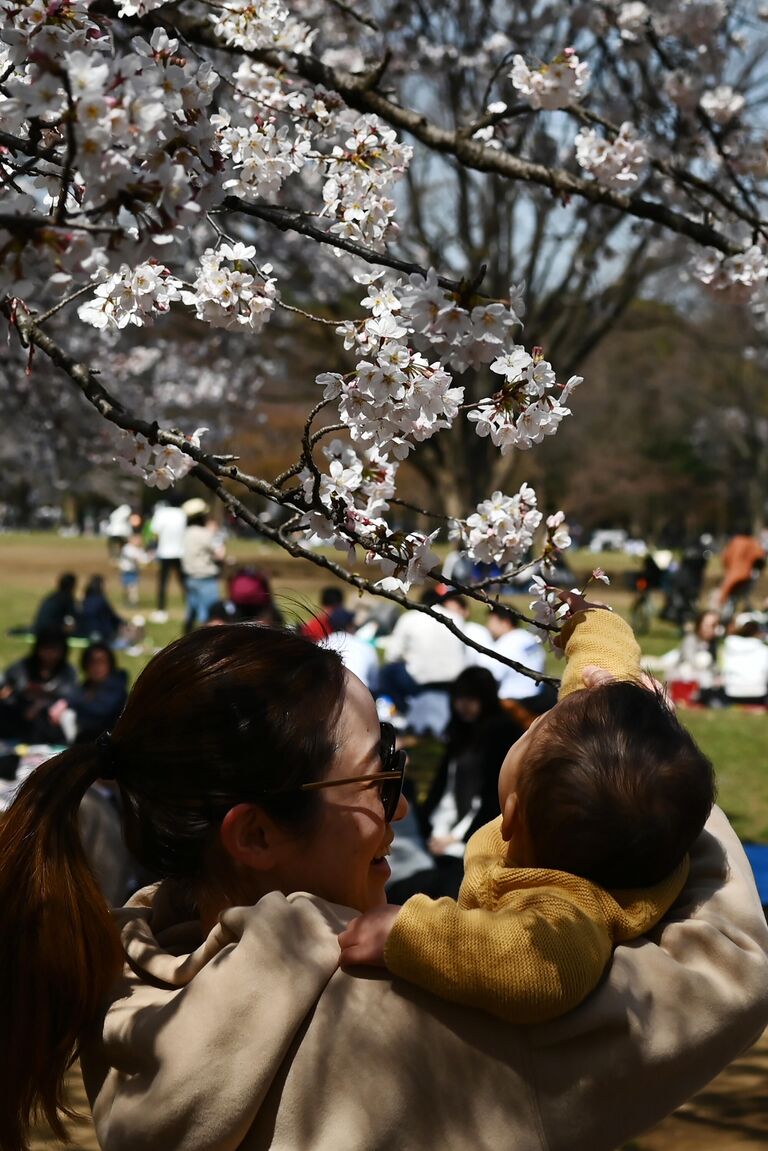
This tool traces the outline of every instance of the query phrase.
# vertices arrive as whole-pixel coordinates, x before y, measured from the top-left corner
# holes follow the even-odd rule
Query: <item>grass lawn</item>
[[[0,669],[26,652],[26,644],[5,634],[9,627],[28,624],[42,596],[52,589],[59,574],[70,569],[84,582],[91,574],[103,574],[116,609],[121,610],[119,580],[103,539],[70,539],[51,534],[0,534]],[[717,767],[720,801],[742,838],[768,844],[768,715],[731,710],[709,711],[684,710],[680,716]],[[229,552],[235,559],[256,562],[270,574],[280,605],[289,620],[307,618],[316,602],[319,588],[330,581],[323,571],[306,562],[292,559],[271,545],[249,540],[230,541]],[[598,584],[595,597],[606,601],[623,614],[628,614],[632,594],[621,587],[621,573],[636,565],[636,561],[620,555],[594,556],[582,551],[571,560],[577,572],[587,572],[599,563],[615,578],[608,589]],[[184,607],[175,586],[171,585],[169,623],[147,625],[146,655],[133,658],[121,653],[119,659],[133,680],[154,650],[180,634]],[[644,654],[657,655],[676,645],[676,629],[662,622],[654,622],[650,634],[641,638]],[[155,570],[151,567],[142,572],[139,611],[147,617],[155,604]],[[413,755],[415,773],[425,778],[434,766],[435,754],[427,748]],[[516,606],[527,608],[527,596],[514,599]],[[714,564],[708,583],[717,581],[717,570]],[[553,661],[550,671],[558,675],[558,664]],[[348,599],[351,605],[354,594],[350,589]]]

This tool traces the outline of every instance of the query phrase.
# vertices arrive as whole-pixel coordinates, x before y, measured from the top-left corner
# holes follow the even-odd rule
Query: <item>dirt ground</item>
[[[735,1062],[705,1089],[652,1131],[626,1145],[623,1151],[765,1151],[768,1139],[768,1031],[758,1043]],[[72,1141],[68,1145],[69,1151],[99,1151],[90,1119],[84,1118],[70,1127]],[[42,1127],[35,1130],[29,1151],[66,1151],[65,1146],[53,1138],[49,1131]],[[79,1112],[88,1112],[80,1074],[75,1068],[70,1077],[70,1101]]]

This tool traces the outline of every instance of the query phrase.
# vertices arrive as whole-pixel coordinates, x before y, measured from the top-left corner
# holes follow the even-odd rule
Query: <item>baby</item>
[[[687,851],[702,829],[715,798],[712,766],[666,704],[661,692],[640,683],[640,650],[628,625],[618,616],[571,595],[572,615],[560,638],[568,660],[557,705],[538,719],[508,752],[498,777],[501,817],[477,831],[468,844],[459,902],[416,895],[401,908],[389,906],[359,916],[339,937],[342,963],[386,965],[390,971],[449,1000],[483,1009],[520,1025],[549,1020],[577,1006],[598,983],[616,943],[644,934],[658,922],[679,895],[688,874]],[[614,678],[583,691],[583,672],[591,664],[607,670]]]

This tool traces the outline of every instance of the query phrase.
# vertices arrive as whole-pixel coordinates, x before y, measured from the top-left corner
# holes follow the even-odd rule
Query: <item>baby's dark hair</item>
[[[653,886],[676,868],[701,831],[715,799],[713,766],[667,705],[662,693],[629,681],[611,681],[593,689],[575,692],[560,703],[552,717],[541,720],[541,739],[534,736],[518,784],[518,797],[536,866],[571,872],[609,889]]]

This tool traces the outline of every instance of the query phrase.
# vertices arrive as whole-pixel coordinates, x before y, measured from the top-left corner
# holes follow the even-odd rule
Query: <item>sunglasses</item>
[[[381,722],[380,756],[382,769],[379,773],[317,781],[299,785],[295,788],[266,793],[271,795],[285,794],[289,791],[315,791],[355,783],[375,784],[380,787],[380,793],[386,822],[390,823],[395,815],[401,795],[407,759],[405,750],[398,750],[396,744],[396,730],[390,723]]]

